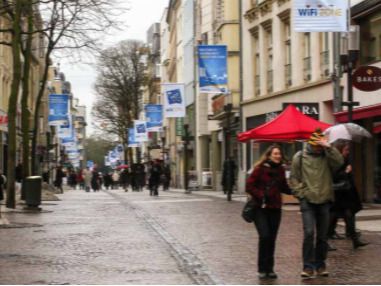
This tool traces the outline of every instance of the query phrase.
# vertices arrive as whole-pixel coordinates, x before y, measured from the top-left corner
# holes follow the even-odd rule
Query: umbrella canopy
[[[119,170],[121,169],[125,169],[129,168],[129,166],[124,164],[122,165],[120,165],[115,168]]]
[[[367,138],[371,138],[372,136],[368,131],[361,126],[354,123],[345,123],[343,124],[339,124],[326,129],[324,133],[329,137],[329,142],[331,143],[341,139],[341,140],[345,140],[356,141],[356,142],[361,141],[361,139],[365,137]]]
[[[302,113],[293,105],[289,105],[282,113],[272,120],[256,128],[239,134],[237,139],[241,142],[246,142],[252,139],[259,141],[288,142],[286,141],[303,140],[308,139],[313,132],[318,128],[319,128],[323,131],[331,126],[331,125],[314,119]]]

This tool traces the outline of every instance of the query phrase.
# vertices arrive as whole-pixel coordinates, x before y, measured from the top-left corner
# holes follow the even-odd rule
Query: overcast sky
[[[109,36],[105,41],[109,46],[122,40],[131,39],[136,39],[146,41],[146,33],[149,27],[155,22],[159,22],[163,14],[165,7],[167,7],[169,0],[121,0],[125,2],[125,7],[129,7],[129,10],[122,15],[122,19],[128,27],[121,31],[116,32],[114,36]],[[60,60],[60,65],[61,71],[65,73],[67,80],[71,82],[73,92],[75,97],[79,98],[81,105],[86,105],[88,117],[87,119],[88,127],[87,131],[91,133],[93,129],[90,115],[92,103],[94,100],[94,92],[93,87],[96,76],[94,69],[87,65],[81,64],[71,64],[67,63],[63,60]]]

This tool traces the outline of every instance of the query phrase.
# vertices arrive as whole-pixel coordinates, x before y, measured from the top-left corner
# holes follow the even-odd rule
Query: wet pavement
[[[296,206],[287,206],[284,211],[276,250],[276,270],[280,278],[272,281],[258,281],[256,274],[257,234],[253,226],[244,222],[239,215],[243,206],[242,196],[237,196],[235,201],[229,202],[219,197],[209,196],[204,193],[185,194],[179,191],[161,192],[159,197],[150,197],[147,192],[127,192],[116,190],[92,193],[77,190],[58,195],[61,201],[51,203],[45,202],[42,206],[44,212],[40,213],[6,212],[6,217],[11,223],[8,228],[0,227],[0,284],[7,284],[380,284],[381,280],[381,231],[362,231],[362,238],[372,244],[363,249],[353,251],[349,240],[334,241],[337,251],[329,253],[328,265],[331,273],[330,277],[308,280],[300,280],[302,231],[300,215]],[[376,215],[372,209],[371,214]]]

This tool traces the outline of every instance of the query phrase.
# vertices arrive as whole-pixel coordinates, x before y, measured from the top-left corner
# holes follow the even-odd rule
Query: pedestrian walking
[[[104,176],[103,179],[105,188],[107,189],[105,190],[110,190],[108,189],[113,187],[112,186],[113,183],[111,174],[107,172]]]
[[[281,214],[282,200],[281,193],[291,194],[291,191],[287,183],[285,175],[285,170],[283,166],[283,155],[281,149],[278,145],[272,145],[266,151],[255,165],[253,171],[247,180],[246,187],[246,192],[250,201],[254,207],[254,224],[259,235],[258,256],[258,277],[261,279],[276,279],[277,275],[274,270],[274,257],[276,240],[281,218]]]
[[[335,201],[331,209],[331,217],[329,231],[329,237],[333,237],[337,236],[335,229],[339,218],[343,218],[345,222],[346,234],[352,241],[354,250],[360,247],[366,246],[368,243],[361,241],[359,237],[359,233],[356,232],[355,221],[355,217],[356,213],[362,210],[362,204],[358,192],[354,183],[352,167],[349,161],[350,147],[349,143],[344,141],[339,141],[333,144],[342,155],[344,159],[344,163],[338,171],[333,175],[333,188],[335,195]]]
[[[120,184],[125,191],[126,192],[128,192],[128,187],[130,183],[130,173],[128,169],[129,168],[124,168],[120,175]]]
[[[150,195],[153,196],[158,196],[158,190],[160,183],[162,173],[162,169],[159,161],[157,160],[156,160],[152,163],[149,173],[150,171],[149,178],[149,185]]]
[[[113,185],[113,189],[118,189],[119,187],[119,181],[120,177],[119,173],[115,170],[112,175]]]
[[[222,178],[221,183],[224,193],[229,195],[227,196],[231,196],[235,183],[236,165],[233,159],[229,158],[224,162],[223,167]]]
[[[63,178],[66,177],[65,173],[63,171],[61,166],[58,166],[56,170],[56,176],[55,181],[54,183],[55,187],[59,189],[62,194],[63,192],[63,188],[62,186],[63,182]]]
[[[316,274],[320,276],[328,276],[329,273],[327,269],[326,262],[328,247],[327,239],[330,216],[330,210],[331,204],[334,200],[334,196],[332,182],[333,173],[337,171],[343,163],[343,158],[337,149],[331,146],[320,130],[316,130],[309,139],[304,149],[295,154],[292,161],[290,183],[294,194],[300,201],[300,205],[302,216],[304,234],[303,247],[303,269],[301,273],[301,278],[313,278]]]
[[[95,193],[96,192],[99,191],[101,186],[100,187],[100,182],[99,173],[96,169],[95,167],[92,172],[91,183],[91,187]]]
[[[3,173],[1,169],[0,171],[0,201],[4,200],[4,190],[6,187],[6,177]]]
[[[83,175],[84,179],[85,189],[86,192],[90,192],[91,186],[92,173],[91,172],[88,167],[87,168],[83,170]]]
[[[164,164],[162,178],[163,190],[165,191],[169,190],[170,183],[171,179],[171,172],[169,164]]]
[[[81,190],[85,189],[84,179],[83,174],[83,170],[80,169],[80,171],[79,169],[76,176],[78,177],[76,179],[80,189]]]

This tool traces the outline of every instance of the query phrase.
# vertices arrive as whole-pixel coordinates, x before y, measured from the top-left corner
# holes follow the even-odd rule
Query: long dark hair
[[[270,157],[274,149],[279,149],[280,152],[282,157],[282,163],[284,159],[283,152],[280,145],[276,144],[272,144],[274,145],[269,146],[266,150],[262,155],[260,159],[254,164],[254,168],[258,167],[264,164]]]

